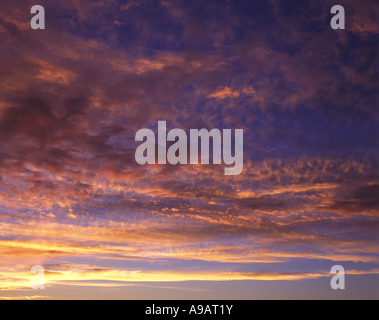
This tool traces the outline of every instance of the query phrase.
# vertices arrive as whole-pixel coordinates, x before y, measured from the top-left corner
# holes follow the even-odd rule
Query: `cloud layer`
[[[26,288],[31,264],[43,264],[55,283],[107,280],[109,285],[122,281],[246,280],[250,279],[283,280],[326,277],[334,261],[344,263],[357,274],[376,274],[378,267],[378,100],[377,61],[378,8],[373,0],[358,5],[355,1],[342,1],[348,16],[346,30],[333,31],[329,26],[331,2],[327,1],[195,1],[42,1],[47,13],[46,30],[33,31],[29,27],[31,1],[1,3],[0,18],[0,171],[0,291]],[[180,166],[163,165],[139,166],[134,159],[136,130],[147,127],[154,129],[158,120],[167,120],[168,129],[241,128],[245,131],[243,175],[230,177],[224,176],[223,167],[214,165]]]

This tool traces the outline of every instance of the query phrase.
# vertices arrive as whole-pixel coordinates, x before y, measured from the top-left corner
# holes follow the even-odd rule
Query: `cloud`
[[[329,26],[329,3],[308,2],[299,6],[280,1],[214,2],[194,2],[96,1],[81,0],[48,4],[49,23],[43,33],[30,31],[29,20],[30,1],[8,2],[0,13],[1,62],[0,75],[0,231],[3,277],[11,287],[11,272],[5,272],[15,261],[21,265],[64,259],[98,259],[102,264],[94,267],[78,266],[71,279],[68,270],[55,270],[63,282],[92,283],[97,279],[116,283],[131,270],[116,267],[124,261],[153,263],[179,261],[185,266],[194,265],[188,273],[175,269],[135,268],[134,281],[180,280],[301,279],[323,276],[313,265],[314,260],[358,262],[366,267],[377,263],[377,146],[374,138],[377,132],[377,52],[374,1],[358,5],[346,0],[346,9],[349,14],[346,32],[335,33]],[[139,166],[134,159],[136,130],[154,127],[158,120],[166,120],[170,128],[244,128],[244,174],[225,178],[220,167],[211,165],[161,166]],[[203,268],[207,265],[263,263],[273,268],[271,273],[222,271],[205,272]],[[307,260],[307,270],[299,273],[282,271],[300,260]]]
[[[369,212],[373,214],[377,214],[379,209],[379,202],[378,198],[379,190],[379,185],[374,183],[368,185],[352,188],[352,190],[343,190],[343,192],[340,191],[340,197],[337,193],[335,200],[334,198],[328,208],[332,210],[354,213],[358,213]]]
[[[238,91],[232,91],[229,87],[225,87],[225,88],[219,90],[209,95],[208,98],[215,98],[219,99],[232,98],[236,98],[240,95]]]

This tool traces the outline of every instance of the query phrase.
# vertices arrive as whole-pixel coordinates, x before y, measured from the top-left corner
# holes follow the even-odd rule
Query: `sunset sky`
[[[378,59],[379,7],[376,1],[227,0],[97,0],[0,0],[0,299],[361,299],[379,299],[379,131],[379,64]],[[135,134],[141,127],[156,130],[158,121],[167,121],[167,129],[244,129],[244,169],[241,175],[224,176],[224,165],[138,165],[135,160]],[[344,5],[346,15],[346,30],[332,30],[330,8],[336,4]],[[46,30],[32,30],[30,8],[37,4],[44,6],[46,13]],[[339,264],[346,270],[345,290],[331,290],[331,266]],[[46,290],[32,290],[30,268],[39,264],[45,268]]]

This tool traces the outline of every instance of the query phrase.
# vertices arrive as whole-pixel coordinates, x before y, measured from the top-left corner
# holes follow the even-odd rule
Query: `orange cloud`
[[[238,91],[234,91],[230,88],[226,86],[222,89],[220,89],[217,91],[209,95],[208,94],[208,98],[215,98],[219,99],[232,98],[237,98],[241,95],[240,94]]]
[[[167,270],[167,271],[152,270],[146,271],[139,270],[102,267],[91,265],[82,265],[78,264],[74,265],[61,266],[53,269],[45,269],[45,279],[46,287],[63,286],[85,286],[110,287],[125,286],[129,283],[162,282],[199,281],[221,281],[244,280],[263,280],[267,281],[311,279],[330,276],[329,272],[290,272],[286,273],[272,272],[234,272],[216,271],[212,272],[206,271],[194,272],[190,270],[176,271]],[[9,291],[19,289],[30,289],[31,274],[20,267],[16,270],[8,270],[0,269],[0,279],[2,279],[2,290]],[[378,268],[364,271],[359,270],[347,270],[346,273],[354,275],[363,274],[379,274]]]

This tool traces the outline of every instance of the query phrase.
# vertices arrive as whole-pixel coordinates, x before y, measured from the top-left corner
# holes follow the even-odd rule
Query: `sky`
[[[337,2],[345,8],[346,27],[343,31],[330,28],[332,1],[288,0],[211,1],[189,0],[110,0],[0,1],[0,299],[379,299],[379,243],[378,104],[379,100],[378,61],[379,5],[372,0],[359,1],[343,0]],[[244,129],[244,169],[240,175],[225,176],[223,165],[139,165],[135,160],[136,132],[144,127],[157,131],[157,121],[167,121],[167,129]],[[32,30],[30,8],[37,4],[45,6],[46,30]],[[346,273],[344,290],[333,290],[330,285],[332,265],[342,265]],[[30,268],[39,264],[45,269],[45,289],[32,290]]]

